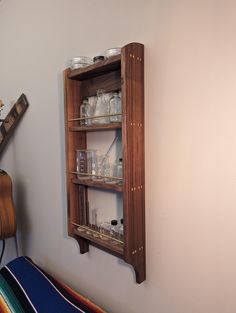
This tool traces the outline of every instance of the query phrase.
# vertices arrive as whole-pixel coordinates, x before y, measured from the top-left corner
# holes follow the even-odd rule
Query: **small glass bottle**
[[[122,178],[123,176],[122,170],[123,166],[122,165],[123,159],[121,158],[120,157],[119,162],[117,165],[116,174],[117,177]]]
[[[80,118],[86,118],[87,116],[87,111],[88,99],[86,99],[88,98],[84,99],[80,107]],[[80,121],[80,125],[87,125],[87,120],[85,119],[81,119]]]
[[[118,224],[117,220],[111,220],[110,235],[112,237],[117,237],[118,229],[117,224]]]
[[[120,225],[118,229],[119,237],[120,240],[123,241],[124,232],[123,219],[122,217],[120,220]]]
[[[121,114],[121,99],[118,93],[116,93],[118,92],[114,93],[110,100],[110,114]],[[110,116],[110,122],[121,122],[121,115],[113,115],[115,116]]]

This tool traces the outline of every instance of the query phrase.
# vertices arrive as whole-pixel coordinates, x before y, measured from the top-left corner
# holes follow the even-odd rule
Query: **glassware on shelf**
[[[82,233],[83,232],[87,231],[85,230],[86,229],[80,226],[76,228],[78,229],[77,230]]]
[[[84,67],[89,65],[93,63],[93,61],[90,57],[82,56],[77,56],[79,57],[75,57],[70,60],[70,67],[72,70]]]
[[[109,158],[104,157],[104,159],[102,165],[102,171],[104,177],[105,175],[104,179],[104,182],[108,182],[110,181],[111,173],[111,168]]]
[[[106,184],[110,184],[112,185],[117,184],[117,179],[113,178],[116,176],[116,165],[113,163],[109,163],[109,170],[110,176],[109,178],[105,178],[105,182]]]
[[[121,114],[121,99],[118,92],[114,93],[113,92],[113,96],[110,99],[110,103],[109,101],[110,107],[110,113],[111,115],[116,114]],[[122,118],[121,119],[121,115],[113,115],[115,116],[110,116],[110,122],[121,122]]]
[[[121,54],[121,48],[117,47],[113,48],[111,48],[107,49],[104,53],[105,58],[107,59],[113,56]]]
[[[97,152],[96,155],[96,160],[95,175],[97,175],[93,177],[93,180],[99,182],[103,181],[103,177],[102,177],[104,172],[103,167],[104,160],[105,156],[99,152]]]
[[[99,124],[108,124],[110,121],[109,116],[106,115],[109,115],[109,103],[105,98],[105,91],[101,89],[100,89],[98,90],[97,91],[97,99],[95,107],[94,116],[97,117],[92,120],[94,125]],[[101,117],[98,116],[103,116]]]
[[[116,177],[121,178],[122,179],[118,182],[121,183],[122,183],[123,175],[123,167],[122,162],[123,164],[123,159],[121,158],[119,158],[119,161],[116,168]]]
[[[105,241],[109,240],[109,236],[108,238],[110,231],[110,229],[111,225],[109,219],[105,219],[105,221],[103,221],[100,225],[100,238],[103,240],[107,240]]]
[[[120,224],[118,228],[119,240],[123,241],[124,232],[123,219],[122,217],[120,220]]]
[[[96,157],[96,161],[95,174],[93,177],[93,181],[97,182],[101,182],[110,183],[112,184],[114,180],[112,178],[112,169],[109,158],[108,156],[101,154],[98,152],[97,151]]]
[[[95,105],[96,107],[97,96],[90,96],[92,97],[88,97],[88,100],[89,104],[93,111],[93,115],[94,117]]]
[[[92,234],[92,230],[91,232],[88,228],[86,231],[86,234],[91,235]]]
[[[109,105],[110,100],[113,95],[113,93],[111,92],[106,93],[108,92],[104,93],[104,98],[107,103],[108,101],[108,107]],[[110,112],[110,107],[109,110]]]
[[[89,225],[91,228],[95,228],[97,225],[97,210],[95,207],[94,209],[90,209],[89,212],[90,213],[89,216],[90,214],[89,219]]]
[[[112,176],[114,177],[113,181],[117,184],[122,185],[123,183],[123,171],[122,158],[119,158],[119,161],[114,163],[112,166]]]
[[[87,150],[87,172],[90,176],[91,174],[91,178],[94,178],[96,174],[97,154],[97,150]]]
[[[112,184],[116,183],[112,177],[112,176],[116,176],[114,174],[114,167],[110,162],[110,155],[111,151],[114,146],[116,141],[118,140],[118,136],[116,136],[113,140],[107,151],[104,156],[102,162],[101,171],[103,176],[105,176],[104,178],[104,182]]]
[[[98,150],[92,149],[80,149],[76,151],[76,170],[78,178],[86,180],[91,179],[95,182],[104,182],[108,184],[115,184],[119,181],[119,177],[122,181],[122,159],[120,159],[119,163],[112,164],[110,161],[109,153],[103,154]]]
[[[87,179],[87,176],[85,175],[83,175],[83,173],[86,174],[87,172],[87,150],[76,150],[76,167],[77,177],[81,179]]]
[[[117,237],[118,229],[118,225],[117,227],[118,223],[117,220],[111,220],[110,235],[110,236],[115,238]]]
[[[99,56],[95,56],[93,59],[93,62],[96,63],[104,60],[105,59],[103,55],[97,55]]]
[[[98,209],[95,208],[91,210],[91,218],[90,227],[95,231],[93,232],[92,233],[93,237],[97,238],[99,237],[98,228]]]
[[[119,228],[117,220],[111,220],[110,235],[111,239],[112,237],[111,242],[114,246],[115,245],[119,244],[119,232],[118,234]]]
[[[88,100],[86,97],[86,100],[85,98],[80,106],[80,118],[84,118],[80,120],[80,125],[82,126],[87,125],[87,120],[85,119],[87,116],[87,111],[86,113],[88,104]]]
[[[94,115],[94,111],[95,107],[94,102],[94,97],[90,97],[87,102],[86,105],[85,109],[86,113],[86,117],[88,118],[86,121],[86,125],[90,126],[91,124],[92,126],[92,121],[91,117],[95,116]]]
[[[77,176],[80,179],[88,179],[95,175],[96,169],[96,150],[87,150],[83,149],[85,150],[76,150],[76,172],[78,173]]]

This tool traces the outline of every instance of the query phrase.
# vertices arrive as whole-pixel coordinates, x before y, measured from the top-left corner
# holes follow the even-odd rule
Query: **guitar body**
[[[16,220],[14,206],[12,196],[12,182],[10,176],[4,171],[0,170],[0,240],[2,240],[16,235]]]
[[[4,171],[0,169],[0,240],[17,235],[16,234],[16,219],[13,201],[12,196],[12,184],[10,176]],[[0,127],[0,158],[2,155],[2,153],[10,138],[29,105],[26,95],[22,94],[17,101],[13,106],[10,111],[4,119],[0,119],[1,124]],[[0,99],[0,108],[2,108],[3,104]]]

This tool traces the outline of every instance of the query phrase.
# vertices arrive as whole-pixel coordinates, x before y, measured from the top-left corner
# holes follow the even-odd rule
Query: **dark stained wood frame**
[[[145,241],[145,191],[144,144],[144,46],[139,43],[130,43],[122,48],[121,55],[113,57],[81,69],[74,70],[66,69],[64,73],[65,85],[65,125],[67,160],[67,185],[68,207],[68,233],[78,241],[81,253],[87,252],[90,244],[95,246],[121,258],[126,262],[132,265],[135,271],[137,284],[143,282],[146,278]],[[123,250],[118,251],[110,246],[99,241],[94,240],[88,236],[81,235],[77,230],[73,223],[84,225],[88,219],[88,208],[87,189],[90,186],[98,188],[105,188],[104,184],[88,183],[84,183],[78,180],[73,173],[75,170],[75,149],[86,149],[86,135],[87,131],[94,131],[115,129],[112,126],[99,126],[80,127],[78,121],[72,122],[68,120],[79,117],[79,108],[83,98],[97,94],[96,90],[102,88],[109,92],[115,91],[121,89],[122,93],[122,125],[115,125],[116,129],[121,127],[122,135],[123,163],[123,184],[122,188],[113,187],[116,192],[123,192],[124,236],[124,243]]]

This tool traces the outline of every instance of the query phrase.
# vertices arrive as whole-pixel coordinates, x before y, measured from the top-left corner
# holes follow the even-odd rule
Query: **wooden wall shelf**
[[[66,69],[64,73],[65,85],[65,127],[67,162],[67,184],[68,206],[68,232],[70,236],[76,239],[79,244],[81,253],[89,252],[89,245],[93,245],[98,248],[117,256],[133,266],[137,283],[142,283],[146,278],[145,243],[145,193],[144,148],[144,46],[139,43],[131,43],[121,48],[121,54],[80,69],[72,70]],[[76,150],[87,149],[87,133],[99,131],[99,136],[103,135],[102,131],[114,131],[115,129],[121,131],[122,145],[123,173],[123,184],[107,184],[103,182],[95,182],[91,179],[82,180],[76,177],[75,169],[76,165]],[[114,245],[90,234],[78,230],[78,225],[88,226],[89,206],[89,191],[94,188],[98,193],[102,191],[107,194],[111,191],[122,196],[123,205],[124,235],[122,244]],[[121,90],[122,98],[122,122],[103,125],[81,126],[79,120],[80,105],[85,97],[95,96],[98,89],[104,89],[109,92]],[[104,207],[108,205],[104,195]],[[91,134],[99,138],[97,134]]]

